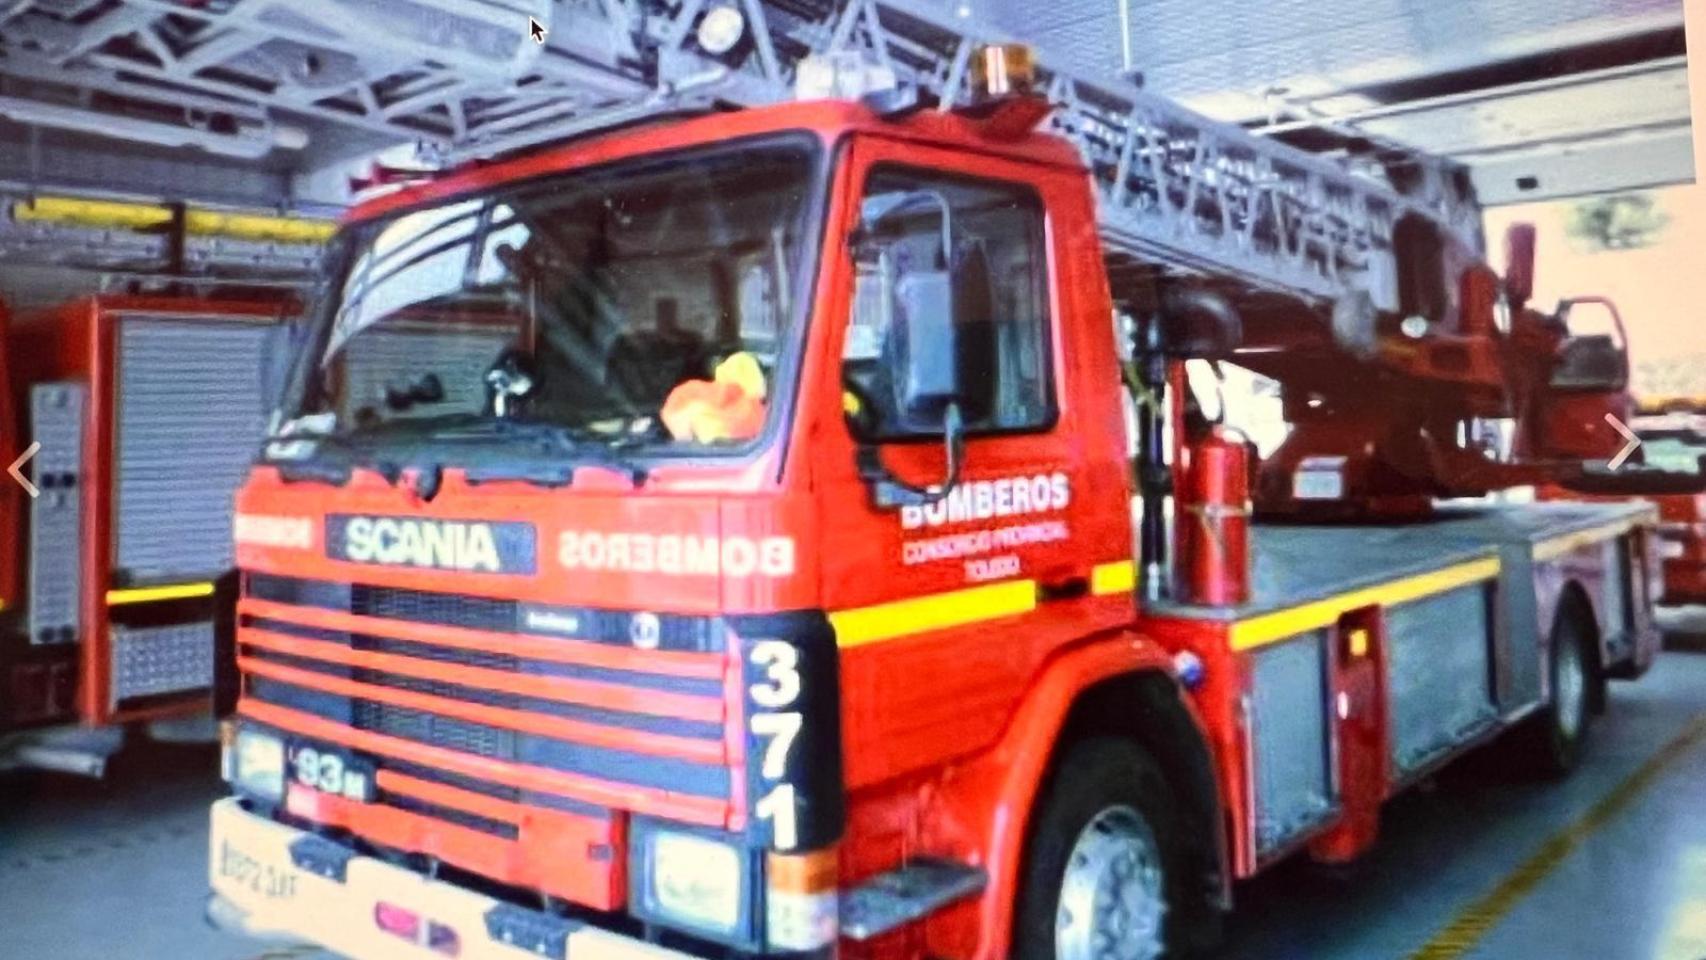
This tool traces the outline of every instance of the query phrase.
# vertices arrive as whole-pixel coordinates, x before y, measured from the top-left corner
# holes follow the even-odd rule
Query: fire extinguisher
[[[1237,431],[1217,424],[1189,443],[1189,462],[1178,503],[1180,535],[1178,565],[1179,596],[1186,603],[1209,605],[1234,605],[1247,601],[1250,592],[1249,543],[1250,508],[1247,440]]]

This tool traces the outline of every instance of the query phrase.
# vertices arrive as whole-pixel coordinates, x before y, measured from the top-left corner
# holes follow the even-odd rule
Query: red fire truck
[[[215,299],[185,296],[96,296],[25,314],[13,321],[0,353],[0,377],[9,377],[12,389],[0,389],[0,456],[8,465],[30,445],[36,452],[18,468],[35,495],[6,476],[0,486],[0,529],[7,531],[0,572],[0,766],[30,766],[97,775],[122,741],[123,724],[208,714],[215,673],[217,627],[224,622],[228,645],[230,593],[220,600],[217,584],[231,567],[230,500],[265,433],[270,404],[282,385],[289,305],[279,298]]]
[[[1564,335],[1556,344],[1519,352],[1530,363],[1556,357],[1545,372],[1532,371],[1530,380],[1546,379],[1548,387],[1532,399],[1534,432],[1547,438],[1542,451],[1557,475],[1538,487],[1546,499],[1599,499],[1638,498],[1654,504],[1660,517],[1653,546],[1662,563],[1660,602],[1671,605],[1706,603],[1706,437],[1700,414],[1706,406],[1686,397],[1636,399],[1631,392],[1627,332],[1617,307],[1603,296],[1565,300],[1552,315],[1526,314]],[[1571,334],[1572,316],[1585,308],[1602,312],[1610,321],[1608,334]],[[1560,457],[1577,457],[1571,465],[1587,469],[1558,469]]]
[[[1652,498],[1659,506],[1660,522],[1657,550],[1663,558],[1663,602],[1669,604],[1706,604],[1706,400],[1680,398],[1655,404],[1648,416],[1637,418],[1632,425],[1643,442],[1644,461],[1665,473],[1667,482]]]
[[[1097,104],[1022,96],[1028,57],[1000,46],[978,53],[984,96],[919,107],[888,97],[791,103],[654,123],[479,165],[367,202],[349,217],[279,424],[237,498],[239,700],[224,759],[234,794],[212,810],[210,919],[251,933],[310,940],[356,957],[1150,957],[1209,939],[1237,881],[1300,849],[1337,862],[1372,844],[1384,800],[1501,731],[1537,766],[1563,772],[1576,762],[1608,679],[1639,676],[1655,656],[1645,504],[1438,505],[1425,495],[1458,470],[1405,479],[1392,464],[1468,429],[1391,440],[1392,456],[1296,455],[1279,502],[1360,500],[1371,509],[1250,524],[1247,448],[1189,403],[1177,370],[1188,357],[1252,365],[1284,351],[1304,390],[1329,391],[1313,369],[1361,375],[1373,401],[1423,363],[1493,415],[1499,408],[1462,336],[1502,336],[1458,180],[1401,191],[1128,90]],[[1055,109],[1086,146],[1034,128]]]

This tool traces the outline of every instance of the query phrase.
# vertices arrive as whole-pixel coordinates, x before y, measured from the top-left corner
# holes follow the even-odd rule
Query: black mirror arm
[[[926,506],[942,500],[958,485],[964,458],[964,430],[963,417],[957,403],[948,405],[944,418],[944,440],[947,462],[946,476],[940,484],[924,487],[909,484],[894,477],[882,462],[879,446],[872,444],[861,444],[856,450],[856,465],[859,474],[870,490],[877,509],[895,509],[908,506]]]

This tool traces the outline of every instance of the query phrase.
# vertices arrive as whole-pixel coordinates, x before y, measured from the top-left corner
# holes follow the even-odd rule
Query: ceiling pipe
[[[228,134],[47,103],[0,95],[0,115],[21,124],[49,127],[176,148],[195,147],[217,155],[249,160],[258,159],[268,154],[279,144],[271,125]],[[306,145],[306,135],[297,130],[298,136],[286,139]]]
[[[1353,92],[1328,93],[1303,102],[1276,98],[1293,112],[1307,112],[1316,119],[1302,119],[1272,123],[1250,129],[1256,135],[1273,135],[1337,124],[1352,124],[1448,107],[1459,106],[1533,93],[1543,92],[1676,70],[1686,70],[1686,57],[1677,56],[1657,59],[1641,63],[1540,79],[1371,107],[1339,114],[1324,114],[1315,109],[1310,102]]]

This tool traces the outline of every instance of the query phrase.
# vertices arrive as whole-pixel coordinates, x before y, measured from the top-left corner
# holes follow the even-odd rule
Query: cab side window
[[[1056,411],[1051,376],[1045,236],[1042,205],[1035,193],[1025,186],[884,166],[875,169],[867,182],[855,244],[856,290],[843,349],[843,375],[856,428],[872,440],[899,440],[941,434],[939,422],[919,423],[896,408],[895,359],[891,348],[897,324],[921,321],[907,314],[929,308],[929,299],[906,295],[905,289],[946,272],[950,277],[954,358],[965,428],[969,434],[1041,430],[1053,425]]]

